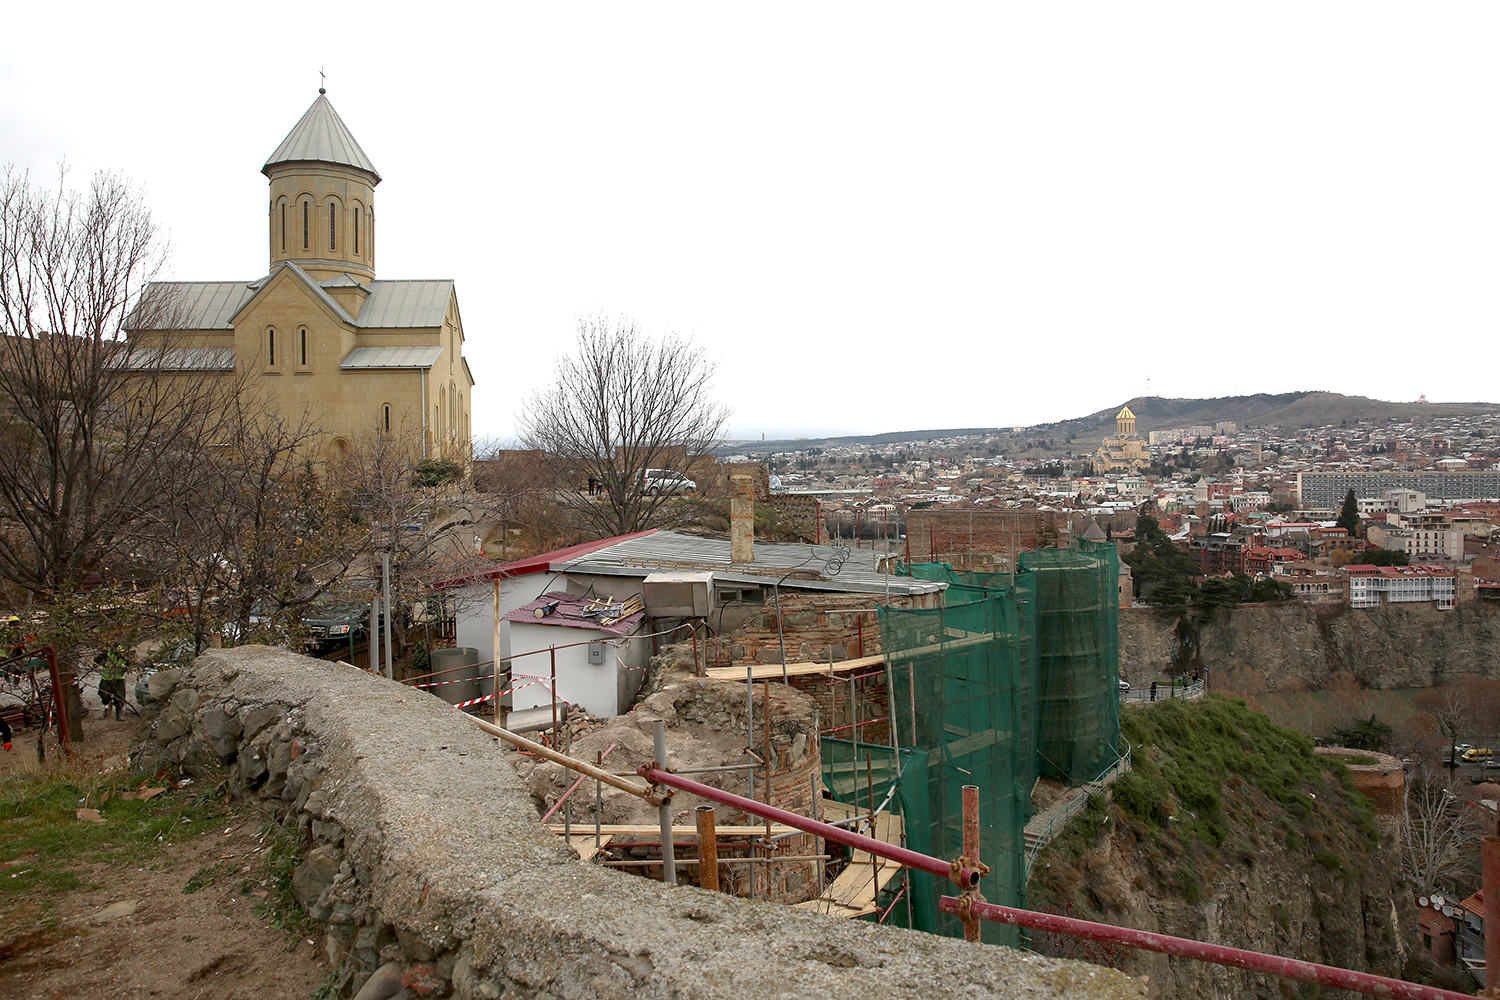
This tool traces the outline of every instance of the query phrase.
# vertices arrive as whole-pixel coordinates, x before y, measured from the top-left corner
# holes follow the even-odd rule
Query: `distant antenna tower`
[[[1151,397],[1151,381],[1149,372],[1146,377],[1145,397]]]

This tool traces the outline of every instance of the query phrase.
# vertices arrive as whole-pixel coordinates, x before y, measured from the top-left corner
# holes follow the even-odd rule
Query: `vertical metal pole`
[[[812,899],[821,899],[824,889],[825,867],[821,855],[826,854],[826,841],[817,840],[816,853],[821,856],[816,863],[817,877],[816,890]],[[815,773],[810,776],[812,795],[812,801],[811,816],[815,821],[822,822],[820,776]]]
[[[977,867],[980,853],[979,788],[975,784],[962,786],[963,835],[963,854],[969,866]],[[980,925],[978,917],[967,914],[964,918],[965,941],[977,943],[980,939]]]
[[[564,802],[564,811],[565,843],[571,843],[571,797],[569,796]],[[568,756],[571,756],[571,728],[568,732],[568,737],[564,745],[563,753]]]
[[[388,551],[382,553],[382,568],[385,618],[384,625],[384,633],[385,647],[384,652],[385,674],[388,680],[393,678],[392,633],[392,609],[390,583],[390,555]]]
[[[665,803],[658,808],[661,840],[663,881],[667,884],[676,884],[675,861],[675,846],[673,841],[672,820],[670,805]],[[665,729],[663,720],[656,720],[654,724],[654,753],[657,768],[667,771]]]
[[[380,599],[378,592],[372,599],[370,614],[370,621],[367,639],[367,668],[373,674],[378,673],[380,668],[380,622],[379,615]]]
[[[1482,841],[1482,872],[1483,914],[1485,930],[1485,948],[1488,992],[1491,997],[1500,996],[1496,989],[1500,986],[1500,836],[1483,836]]]
[[[549,646],[551,681],[552,733],[553,745],[556,746],[560,738],[560,733],[558,715],[558,705],[557,692],[555,646]]]
[[[747,663],[747,748],[753,749],[754,741],[753,685],[753,666]],[[754,900],[755,871],[754,848],[749,851],[749,859],[747,863],[749,888],[747,898]],[[748,786],[746,798],[755,799],[755,772],[753,768],[746,768]]]
[[[602,845],[602,784],[596,777],[595,782],[595,815],[596,819],[595,828],[595,845],[597,851]],[[596,766],[602,767],[604,756],[601,750],[597,757]]]
[[[504,728],[504,721],[501,706],[502,696],[501,665],[501,595],[500,580],[497,576],[493,585],[493,609],[494,615],[493,638],[493,669],[494,679],[492,688],[493,696],[493,710],[495,725]]]
[[[773,590],[777,623],[780,654],[783,676],[783,683],[788,683],[786,651],[781,609],[779,601],[779,580]]]
[[[851,803],[858,810],[859,735],[859,710],[856,692],[856,680],[852,674],[849,680],[849,695],[851,702],[850,708],[852,713],[853,781],[853,795]],[[870,835],[874,836],[871,830]]]
[[[764,789],[765,801],[768,806],[772,804],[772,786],[771,708],[770,681],[766,680],[763,685],[765,736],[765,776]],[[775,870],[769,859],[763,869],[767,882],[767,898],[771,898],[772,877]],[[765,820],[765,839],[770,842],[772,822],[768,816]],[[752,856],[758,848],[752,844],[750,851]],[[767,854],[768,859],[770,854],[768,849]]]
[[[695,807],[698,836],[699,866],[699,886],[712,891],[719,891],[718,863],[715,818],[715,807],[711,804],[705,804]]]

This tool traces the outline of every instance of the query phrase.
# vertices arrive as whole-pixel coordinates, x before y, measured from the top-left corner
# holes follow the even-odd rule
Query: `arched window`
[[[384,433],[389,433],[391,429],[391,404],[384,403],[382,409],[382,425]]]
[[[356,257],[360,252],[360,224],[361,206],[356,202],[353,209],[353,252]]]
[[[299,329],[299,343],[300,357],[299,366],[305,368],[308,366],[308,332],[307,328],[303,327]]]
[[[329,247],[330,251],[336,250],[337,214],[337,203],[330,200],[329,207]]]
[[[267,367],[272,368],[276,367],[276,332],[274,327],[267,329]]]
[[[286,212],[287,206],[284,199],[280,205],[281,249],[284,253],[286,250]]]
[[[303,249],[310,249],[310,202],[305,200],[302,206],[302,239]]]

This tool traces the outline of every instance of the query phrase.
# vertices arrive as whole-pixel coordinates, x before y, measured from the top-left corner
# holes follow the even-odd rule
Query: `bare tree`
[[[421,459],[420,435],[402,428],[393,433],[373,432],[328,469],[331,488],[345,517],[360,528],[349,555],[351,580],[338,591],[351,600],[369,602],[379,588],[383,557],[389,558],[392,605],[391,625],[396,645],[410,653],[416,640],[413,630],[454,614],[453,597],[438,593],[435,583],[492,567],[477,551],[474,527],[496,521],[492,496],[477,492],[462,466],[455,463]]]
[[[649,468],[669,468],[689,474],[721,441],[729,410],[714,399],[708,384],[716,368],[700,348],[671,335],[653,341],[631,322],[591,318],[580,320],[574,352],[559,359],[552,385],[532,398],[518,419],[523,446],[545,452],[559,477],[554,497],[582,523],[602,535],[615,535],[672,523],[691,514],[674,496],[646,490],[643,473]]]
[[[1458,738],[1473,734],[1473,729],[1482,722],[1495,718],[1500,708],[1500,684],[1480,678],[1463,677],[1437,688],[1424,691],[1414,699],[1414,705],[1432,719],[1439,732],[1449,741],[1448,759],[1450,764],[1456,764]]]
[[[1401,818],[1401,841],[1404,869],[1412,880],[1417,891],[1424,894],[1440,888],[1466,896],[1478,887],[1479,875],[1480,837],[1487,832],[1486,810],[1465,800],[1463,787],[1450,780],[1444,780],[1424,767],[1407,785],[1405,809]]]
[[[115,176],[99,174],[84,193],[33,187],[27,175],[8,170],[0,184],[0,443],[0,577],[50,601],[129,574],[130,551],[140,535],[160,524],[173,493],[199,470],[200,445],[218,439],[225,392],[232,392],[232,379],[184,377],[168,365],[168,348],[135,349],[123,335],[130,312],[154,329],[172,330],[174,303],[165,297],[141,303],[140,293],[161,267],[164,247],[149,212],[136,192]]]
[[[229,418],[237,429],[232,442],[204,458],[206,471],[176,491],[154,548],[162,562],[153,576],[162,582],[159,605],[172,610],[175,623],[188,625],[197,650],[206,646],[220,629],[239,641],[289,641],[295,639],[297,613],[339,584],[351,564],[364,530],[312,456],[319,437],[318,427],[306,416],[295,422],[252,402],[248,393],[235,398]]]

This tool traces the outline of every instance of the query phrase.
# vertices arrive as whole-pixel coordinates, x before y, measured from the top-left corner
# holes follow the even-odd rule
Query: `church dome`
[[[377,185],[381,179],[379,173],[334,109],[321,89],[319,96],[273,153],[263,167],[261,172],[269,176],[273,167],[283,164],[299,162],[315,162],[355,168],[371,175]]]

